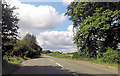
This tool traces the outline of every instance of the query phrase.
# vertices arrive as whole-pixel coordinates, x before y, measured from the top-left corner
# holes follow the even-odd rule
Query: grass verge
[[[93,63],[102,65],[106,66],[110,66],[113,67],[118,68],[118,64],[116,63],[110,63],[100,62],[96,60],[93,58],[79,58],[75,59],[77,58],[72,58],[71,54],[70,56],[67,54],[60,54],[48,53],[49,54],[45,54],[47,55],[58,58],[66,59],[70,60],[83,61],[87,61]],[[120,64],[119,65],[120,67]]]
[[[5,56],[3,57],[2,66],[2,72],[3,76],[5,74],[11,74],[20,68],[19,64],[23,61],[23,60],[25,60],[20,57],[9,57]]]

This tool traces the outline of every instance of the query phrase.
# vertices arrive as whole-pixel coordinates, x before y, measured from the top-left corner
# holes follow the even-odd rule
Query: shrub
[[[83,57],[87,58],[91,58],[92,56],[92,52],[89,52],[88,48],[83,49],[85,50],[79,50],[79,51],[74,53],[73,56],[73,58],[85,58]]]
[[[102,62],[115,63],[120,63],[120,55],[119,57],[120,52],[112,49],[113,48],[108,47],[106,53],[105,51],[102,55],[102,57],[98,57],[97,60]],[[99,55],[99,54],[98,53],[98,55]]]

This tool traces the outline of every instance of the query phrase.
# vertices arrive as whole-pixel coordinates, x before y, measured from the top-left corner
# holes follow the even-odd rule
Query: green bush
[[[10,56],[4,55],[3,58],[3,60],[10,62],[14,62],[18,61],[18,63],[23,61],[24,59],[20,57],[16,56]]]
[[[74,53],[73,56],[73,58],[91,58],[92,56],[92,51],[91,54],[88,50],[88,48],[83,49],[85,50],[79,50],[79,51]]]
[[[37,44],[35,36],[31,35],[32,34],[28,34],[21,40],[16,40],[14,44],[12,41],[11,45],[9,41],[6,45],[7,47],[8,48],[9,47],[9,49],[7,49],[7,50],[6,54],[9,56],[15,56],[13,55],[18,56],[19,56],[23,58],[27,58],[25,57],[30,58],[31,58],[42,55],[40,53],[42,52],[42,48]]]
[[[113,50],[113,49],[109,47],[105,49],[107,50],[103,52],[99,51],[97,52],[97,62],[101,62],[110,63],[120,63],[120,58],[119,54],[120,56],[120,51]],[[72,58],[81,59],[79,60],[84,60],[85,58],[89,59],[94,58],[91,60],[96,59],[95,57],[92,57],[92,51],[90,54],[87,48],[86,49],[82,50],[84,51],[80,50],[79,51],[74,53]]]
[[[114,63],[120,63],[120,55],[119,57],[120,52],[112,49],[113,48],[108,47],[106,52],[103,53],[102,56],[97,57],[97,60],[101,62]],[[98,53],[98,55],[99,55],[99,54]]]
[[[73,58],[78,58],[78,54],[79,53],[75,52],[72,57]]]

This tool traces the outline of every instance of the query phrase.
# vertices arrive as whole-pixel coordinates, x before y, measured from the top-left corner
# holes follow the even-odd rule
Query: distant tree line
[[[48,54],[50,53],[55,54],[63,54],[61,52],[57,51],[54,52],[49,50],[43,50],[42,53],[44,54]]]
[[[53,53],[53,52],[49,50],[45,50],[41,52],[44,54]]]
[[[77,44],[78,52],[75,53],[73,57],[76,58],[86,57],[89,58],[94,58],[101,62],[107,62],[116,63],[120,63],[120,49],[118,49],[118,43],[120,43],[120,7],[120,2],[72,2],[72,3],[68,5],[66,15],[70,16],[70,20],[73,21],[73,28],[75,28],[77,30],[74,37],[74,43]]]

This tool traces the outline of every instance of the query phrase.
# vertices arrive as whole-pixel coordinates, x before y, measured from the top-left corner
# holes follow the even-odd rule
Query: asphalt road
[[[81,61],[75,61],[71,60],[63,59],[56,58],[44,55],[43,55],[39,58],[38,58],[27,60],[21,63],[21,65],[22,67],[13,74],[67,74],[65,75],[70,74],[72,74],[74,76],[79,76],[79,74],[87,74],[100,75],[102,76],[103,74],[107,76],[107,74],[109,74],[108,76],[112,75],[112,76],[117,76],[119,75],[114,75],[112,74],[118,74],[118,69],[116,68],[114,68],[106,66],[95,64],[89,62]]]

